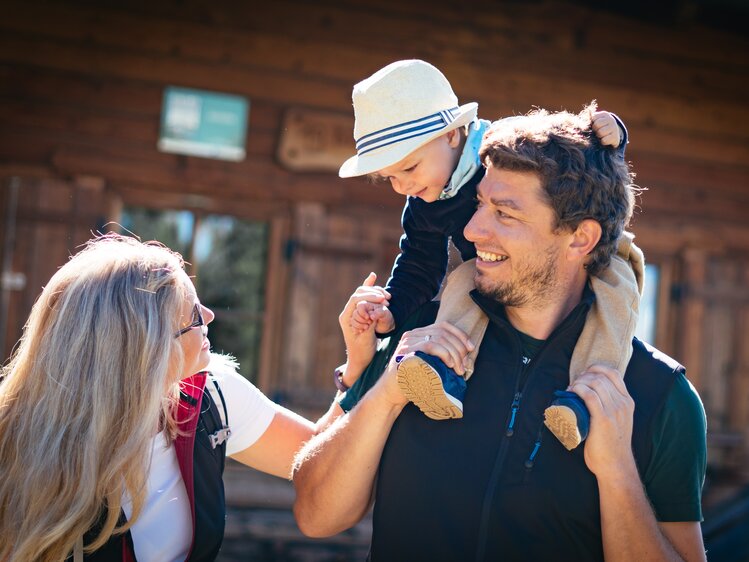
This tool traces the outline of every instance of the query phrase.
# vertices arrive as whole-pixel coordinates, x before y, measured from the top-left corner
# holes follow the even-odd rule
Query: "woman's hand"
[[[377,339],[375,332],[376,322],[372,321],[367,325],[363,324],[356,310],[361,308],[361,302],[381,307],[387,305],[390,295],[383,288],[375,286],[377,277],[375,273],[370,273],[361,286],[356,289],[347,302],[339,317],[339,322],[345,342],[347,353],[347,367],[344,383],[349,386],[354,383],[356,379],[372,360],[376,351]],[[356,377],[351,380],[352,374]]]

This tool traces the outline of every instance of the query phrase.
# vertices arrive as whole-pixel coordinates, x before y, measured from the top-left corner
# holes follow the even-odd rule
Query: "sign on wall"
[[[234,161],[242,161],[245,157],[245,146],[249,107],[249,101],[244,97],[233,95],[176,87],[167,87],[164,92],[158,149],[164,152]]]
[[[284,116],[277,154],[278,161],[288,169],[298,172],[323,171],[337,172],[342,163],[355,153],[355,143],[352,136],[353,126],[353,116],[320,110],[301,108],[290,108]]]

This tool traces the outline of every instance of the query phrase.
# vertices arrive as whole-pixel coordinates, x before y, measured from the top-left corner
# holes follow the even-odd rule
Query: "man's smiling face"
[[[499,169],[489,166],[486,175],[477,188],[478,207],[474,215],[465,228],[464,233],[467,239],[474,242],[477,251],[476,274],[475,284],[479,292],[507,306],[516,307],[542,305],[559,290],[558,269],[565,237],[562,233],[555,232],[554,226],[556,222],[553,210],[545,199],[539,176],[532,172],[518,172]]]

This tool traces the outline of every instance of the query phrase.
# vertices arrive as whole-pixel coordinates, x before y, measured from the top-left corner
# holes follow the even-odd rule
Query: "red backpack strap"
[[[181,474],[185,485],[191,509],[192,525],[192,540],[190,554],[194,543],[195,529],[195,502],[193,470],[193,453],[196,429],[199,417],[203,393],[207,378],[207,372],[201,372],[180,381],[180,398],[177,408],[176,420],[178,424],[179,432],[174,444]]]
[[[130,532],[129,531],[122,537],[122,562],[137,562],[134,552],[134,549]]]

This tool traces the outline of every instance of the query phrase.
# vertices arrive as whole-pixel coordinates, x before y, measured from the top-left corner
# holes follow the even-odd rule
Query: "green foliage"
[[[182,254],[189,263],[188,272],[193,278],[201,302],[214,311],[216,317],[209,327],[209,336],[213,350],[232,354],[239,361],[241,374],[255,381],[258,368],[264,304],[266,260],[267,256],[267,224],[241,220],[232,216],[210,215],[198,217],[187,211],[128,208],[122,214],[121,223],[123,227],[143,240],[157,240]]]

